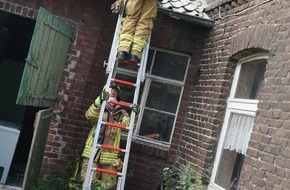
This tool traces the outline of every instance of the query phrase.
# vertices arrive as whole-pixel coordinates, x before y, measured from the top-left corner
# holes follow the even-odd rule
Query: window
[[[170,144],[172,134],[182,94],[187,71],[189,63],[189,56],[173,52],[169,52],[158,49],[151,48],[149,52],[146,70],[146,80],[141,86],[139,96],[139,102],[141,109],[138,124],[134,136],[144,141],[154,142],[158,144],[166,145]],[[131,69],[131,75],[125,74],[123,70],[125,66],[119,65],[117,70],[116,77],[117,78],[133,82],[135,83],[136,69]],[[122,87],[122,100],[128,102],[132,102],[133,98],[132,90],[130,88]]]
[[[239,179],[244,157],[246,153],[252,130],[257,109],[258,100],[257,100],[260,88],[262,83],[265,70],[267,56],[263,54],[257,54],[245,58],[239,61],[235,73],[230,95],[228,99],[228,103],[218,147],[213,170],[209,187],[209,189],[236,190]]]

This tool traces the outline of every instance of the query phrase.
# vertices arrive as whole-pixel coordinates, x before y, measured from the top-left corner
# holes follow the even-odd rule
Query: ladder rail
[[[101,120],[103,120],[102,116],[105,110],[106,104],[107,100],[103,101],[101,106],[100,113],[97,124],[95,133],[94,140],[92,147],[91,155],[90,156],[85,179],[83,186],[83,190],[91,190],[92,174],[92,166],[94,159],[95,154],[95,150],[97,147],[97,143],[99,136],[101,125],[103,121]],[[123,15],[124,10],[122,10],[120,14],[118,16],[118,20],[117,22],[115,31],[113,41],[110,52],[109,60],[108,65],[106,71],[107,75],[109,72],[108,78],[106,84],[106,92],[107,90],[108,92],[110,84],[111,80],[113,74],[113,70],[115,66],[116,61],[115,60],[117,52],[118,38],[121,27],[121,23]]]
[[[116,189],[119,190],[123,190],[125,186],[126,176],[128,165],[129,158],[131,146],[132,139],[133,135],[134,127],[135,123],[136,113],[132,111],[130,117],[130,121],[129,130],[127,136],[126,149],[126,153],[124,157],[124,162],[122,174],[123,174],[122,177],[121,183],[122,182],[120,189]],[[145,78],[145,74],[147,61],[147,57],[148,53],[150,38],[148,38],[148,40],[147,44],[144,48],[142,53],[142,57],[140,63],[140,67],[138,71],[136,82],[135,92],[134,93],[133,104],[137,104],[138,102],[140,87],[141,82],[143,82]],[[142,76],[144,76],[144,78],[142,81]]]
[[[118,37],[120,32],[122,19],[123,17],[123,13],[122,13],[118,15],[118,20],[117,22],[115,31],[113,41],[110,52],[108,63],[106,70],[106,72],[107,74],[113,71],[115,65],[115,61],[117,53],[117,51],[116,47],[117,47],[119,42]]]
[[[91,153],[90,155],[89,162],[87,168],[85,180],[83,187],[83,190],[91,190],[92,174],[92,166],[96,152],[95,154],[95,150],[97,146],[97,141],[99,137],[101,122],[102,124],[102,117],[99,117],[98,120],[96,129],[95,133],[94,140]],[[105,107],[106,101],[102,101],[104,102],[102,103],[100,113],[103,113],[105,109]]]
[[[146,69],[148,56],[149,48],[149,43],[151,40],[151,32],[148,37],[147,43],[146,44],[144,48],[143,49],[141,60],[141,64],[139,70],[141,70],[140,79],[141,82],[144,82],[145,78]]]
[[[94,137],[94,140],[91,153],[89,160],[88,166],[87,168],[85,180],[83,188],[83,190],[91,190],[92,170],[92,165],[94,160],[95,150],[97,147],[97,143],[99,136],[101,126],[103,118],[102,116],[105,110],[106,104],[107,101],[105,99],[102,103],[98,120]],[[106,91],[110,90],[109,89],[110,84],[110,80],[107,80],[106,87]],[[113,72],[110,72],[108,76],[108,79],[112,78],[112,76]],[[115,60],[113,63],[113,67],[115,62]]]

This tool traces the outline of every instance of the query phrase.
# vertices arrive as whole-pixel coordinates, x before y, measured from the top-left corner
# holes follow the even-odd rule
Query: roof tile
[[[209,19],[209,18],[204,12],[207,6],[207,4],[205,0],[162,0],[160,1],[159,1],[158,5],[160,8],[172,10],[172,11],[182,13],[187,14],[191,16],[197,16],[202,18]]]

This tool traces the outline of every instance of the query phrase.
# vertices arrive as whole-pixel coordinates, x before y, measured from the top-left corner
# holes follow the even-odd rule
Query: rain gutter
[[[201,26],[208,28],[212,28],[214,24],[214,21],[196,16],[194,16],[182,13],[172,11],[172,10],[162,8],[158,8],[158,11],[164,14],[177,19],[183,20],[187,22]]]

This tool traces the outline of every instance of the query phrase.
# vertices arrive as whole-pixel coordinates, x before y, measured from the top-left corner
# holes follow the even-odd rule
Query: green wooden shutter
[[[26,63],[23,74],[21,84],[19,88],[16,104],[38,106],[45,107],[49,107],[58,101],[58,90],[69,46],[72,41],[74,33],[72,27],[67,24],[60,18],[48,12],[48,11],[40,7],[38,15],[27,58],[26,59]]]

